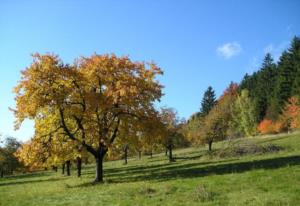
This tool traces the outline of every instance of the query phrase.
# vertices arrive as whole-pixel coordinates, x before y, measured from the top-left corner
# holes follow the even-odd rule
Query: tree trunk
[[[3,178],[4,176],[4,170],[2,168],[0,171],[0,178]]]
[[[140,161],[141,158],[141,151],[138,151],[138,157]]]
[[[128,145],[125,145],[124,150],[124,164],[126,165],[128,162]]]
[[[66,174],[65,173],[65,163],[63,163],[62,166],[62,175]]]
[[[209,149],[209,151],[212,151],[212,145],[213,141],[209,141],[208,143]]]
[[[175,160],[173,158],[172,151],[173,147],[172,149],[172,145],[171,143],[168,147],[169,151],[169,162],[175,162]]]
[[[105,155],[107,151],[107,150],[103,145],[102,148],[101,146],[97,152],[97,155],[95,156],[96,160],[96,176],[94,182],[97,183],[102,183],[103,181],[103,160]]]
[[[70,176],[71,175],[70,171],[71,161],[69,160],[65,162],[67,163],[66,164],[67,168],[66,167],[67,171],[67,176]]]
[[[83,160],[79,157],[76,158],[77,162],[77,177],[80,177],[81,175],[82,161]]]
[[[53,171],[57,172],[57,167],[56,166],[52,166]]]

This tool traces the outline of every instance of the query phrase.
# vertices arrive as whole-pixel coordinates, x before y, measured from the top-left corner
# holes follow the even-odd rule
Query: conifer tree
[[[206,116],[215,105],[216,104],[216,100],[215,93],[212,87],[210,85],[207,90],[205,92],[201,103],[201,107],[200,112],[201,116]]]
[[[273,59],[270,53],[267,53],[263,61],[261,69],[257,78],[257,84],[255,90],[255,95],[253,95],[256,107],[256,112],[258,120],[262,120],[265,116],[267,113],[268,107],[273,97],[274,92],[273,91],[275,86],[277,69]]]

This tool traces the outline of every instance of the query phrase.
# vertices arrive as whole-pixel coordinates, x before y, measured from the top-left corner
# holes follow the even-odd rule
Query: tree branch
[[[114,141],[117,135],[119,128],[120,123],[120,119],[118,119],[117,124],[110,139],[109,144],[111,145]]]

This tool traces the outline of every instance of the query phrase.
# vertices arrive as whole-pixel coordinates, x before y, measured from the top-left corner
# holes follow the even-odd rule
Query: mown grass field
[[[154,155],[152,159],[144,155],[141,160],[134,158],[129,159],[128,165],[123,165],[123,161],[105,162],[105,184],[91,185],[94,176],[94,165],[84,166],[82,178],[77,178],[74,171],[71,177],[61,176],[60,171],[56,173],[51,171],[35,173],[0,179],[0,206],[14,205],[18,206],[25,205],[70,205],[74,206],[81,205],[87,206],[102,205],[187,205],[270,205],[293,205],[300,205],[300,134],[292,134],[269,137],[256,137],[249,139],[236,140],[232,142],[221,142],[213,145],[215,152],[209,154],[206,147],[180,149],[175,151],[176,162],[170,164],[163,154]],[[239,155],[232,155],[228,152],[223,155],[222,150],[229,151],[231,147],[235,146],[252,144],[281,146],[281,151]]]

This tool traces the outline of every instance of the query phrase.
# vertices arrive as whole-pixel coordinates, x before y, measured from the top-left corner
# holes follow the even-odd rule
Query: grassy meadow
[[[170,164],[164,154],[156,154],[151,158],[143,155],[141,160],[134,157],[130,158],[127,165],[123,165],[123,161],[113,161],[105,163],[105,183],[95,185],[91,184],[94,177],[94,165],[83,165],[82,177],[77,179],[75,169],[70,177],[60,175],[60,170],[56,173],[52,171],[39,172],[0,179],[0,206],[41,205],[45,206],[62,205],[83,206],[106,205],[189,205],[253,205],[257,206],[264,205],[300,205],[300,134],[285,135],[262,137],[254,137],[250,139],[243,139],[221,142],[214,144],[212,153],[207,153],[207,147],[193,147],[174,151],[176,162]]]

